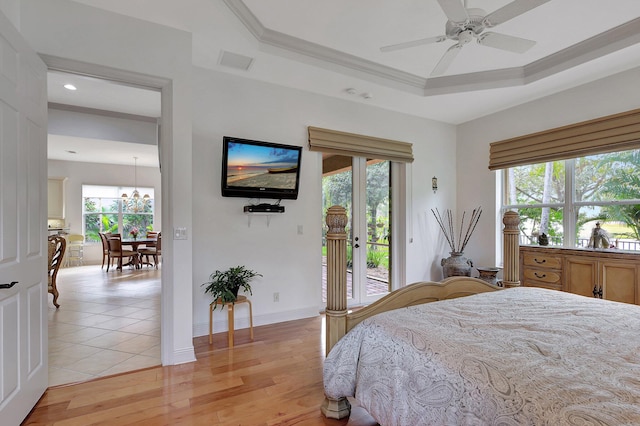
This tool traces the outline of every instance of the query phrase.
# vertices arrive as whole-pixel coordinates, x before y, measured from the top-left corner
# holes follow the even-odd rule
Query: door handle
[[[0,289],[9,289],[18,284],[18,281],[11,281],[13,282],[9,283],[0,284]]]

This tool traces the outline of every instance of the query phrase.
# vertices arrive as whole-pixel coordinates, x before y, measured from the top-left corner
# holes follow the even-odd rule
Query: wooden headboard
[[[345,209],[340,206],[332,206],[327,210],[326,221],[328,227],[327,236],[327,294],[326,317],[326,354],[351,329],[360,322],[375,314],[398,308],[489,291],[494,291],[498,288],[476,278],[464,277],[451,277],[439,283],[431,282],[414,283],[392,292],[371,305],[352,313],[348,313],[347,304],[347,272],[346,245],[347,235],[345,229],[348,221]],[[503,217],[503,230],[504,266],[502,283],[505,288],[519,286],[519,217],[517,213],[509,211]]]

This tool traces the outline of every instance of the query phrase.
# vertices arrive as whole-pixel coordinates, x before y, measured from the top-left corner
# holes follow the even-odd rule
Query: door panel
[[[637,298],[636,294],[637,272],[637,267],[635,262],[623,263],[625,262],[603,262],[601,267],[602,275],[603,298],[610,300],[627,303],[635,304]]]
[[[29,47],[4,15],[0,14],[0,51],[2,55],[0,62],[0,184],[2,191],[0,202],[0,283],[19,282],[11,288],[0,288],[0,417],[2,424],[19,425],[44,392],[48,384],[46,304],[47,300],[46,258],[46,119],[47,113],[46,66]]]
[[[565,273],[567,282],[567,291],[573,293],[589,297],[594,297],[593,291],[595,286],[598,284],[597,261],[575,257],[566,257]]]

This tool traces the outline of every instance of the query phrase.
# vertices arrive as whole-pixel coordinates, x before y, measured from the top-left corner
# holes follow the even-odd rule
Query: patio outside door
[[[388,293],[391,287],[391,188],[391,162],[383,160],[369,159],[326,154],[323,158],[323,209],[325,214],[327,208],[333,205],[340,205],[346,208],[349,219],[347,227],[347,293],[349,306],[354,306],[371,303]],[[323,275],[323,302],[326,302],[326,273]],[[326,241],[323,237],[323,257],[326,253]],[[326,271],[326,262],[323,262],[323,271]]]

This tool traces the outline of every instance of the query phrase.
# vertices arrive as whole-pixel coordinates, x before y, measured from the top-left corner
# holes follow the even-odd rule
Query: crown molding
[[[222,0],[263,47],[275,48],[277,53],[288,55],[296,55],[296,59],[309,62],[332,71],[337,71],[336,66],[340,67],[343,73],[350,74],[384,85],[423,96],[428,96],[525,85],[555,74],[630,46],[640,43],[640,17],[521,67],[475,72],[470,73],[429,78],[422,77],[380,64],[346,53],[266,28],[245,4],[242,0]]]

